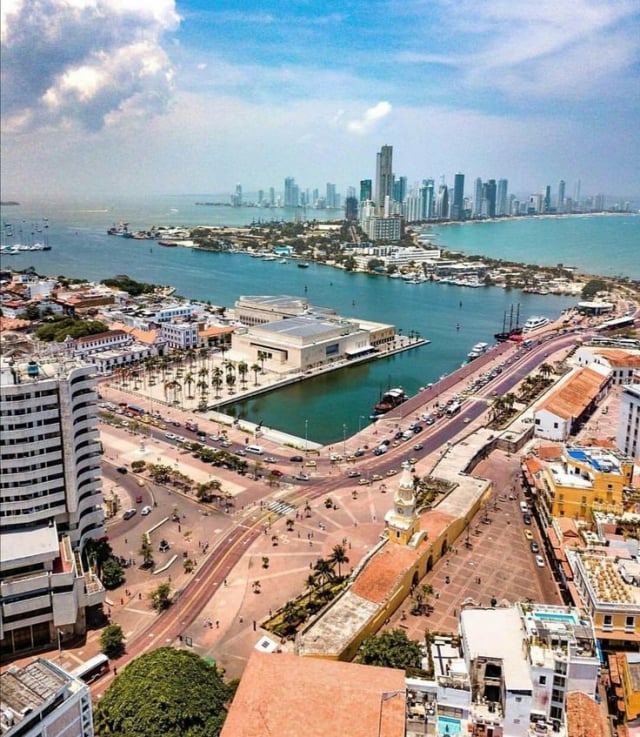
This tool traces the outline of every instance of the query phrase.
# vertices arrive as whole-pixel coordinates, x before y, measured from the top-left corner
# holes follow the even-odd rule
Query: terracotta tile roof
[[[566,703],[567,737],[608,737],[609,731],[603,720],[598,704],[584,692],[574,691],[568,693]]]
[[[582,368],[574,373],[569,379],[537,407],[536,411],[545,410],[561,418],[568,419],[580,416],[585,409],[595,398],[608,379],[596,371],[586,368]]]
[[[7,331],[20,330],[28,327],[32,324],[30,320],[0,316],[0,331]]]
[[[221,737],[301,737],[341,737],[345,735],[352,737],[405,737],[405,684],[404,671],[314,658],[304,658],[286,653],[269,654],[253,652],[248,662],[221,733]]]
[[[137,328],[118,322],[112,322],[110,325],[112,331],[120,330],[132,336],[138,342],[150,345],[154,344],[157,340],[159,334],[159,330],[145,330]]]
[[[562,455],[564,451],[564,446],[560,445],[546,445],[537,447],[537,453],[538,457],[542,460],[555,460],[559,459]]]
[[[416,550],[389,542],[367,564],[356,580],[351,588],[354,594],[375,603],[380,603],[386,600],[396,588],[403,574],[417,559],[417,554]]]
[[[560,528],[564,537],[580,538],[580,534],[577,526],[575,520],[568,518],[564,517],[560,517],[557,521],[558,525]]]
[[[613,367],[621,368],[623,367],[636,368],[640,367],[640,355],[619,349],[600,349],[594,352],[606,359],[609,364]]]
[[[220,335],[226,335],[234,332],[235,328],[231,326],[210,326],[203,328],[199,328],[198,331],[199,336],[205,338],[210,337],[214,337]]]

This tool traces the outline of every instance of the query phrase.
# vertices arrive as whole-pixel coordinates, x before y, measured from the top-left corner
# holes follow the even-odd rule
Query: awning
[[[362,355],[369,353],[375,350],[375,347],[369,346],[360,349],[345,351],[345,355],[350,358],[356,357]]]

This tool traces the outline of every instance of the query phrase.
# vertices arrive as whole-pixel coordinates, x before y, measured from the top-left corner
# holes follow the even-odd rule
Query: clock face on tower
[[[403,514],[404,511],[402,507],[398,506],[400,507],[397,507],[397,513],[399,514]]]

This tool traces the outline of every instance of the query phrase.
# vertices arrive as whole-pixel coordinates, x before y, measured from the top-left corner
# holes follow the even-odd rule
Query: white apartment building
[[[620,413],[618,423],[618,430],[616,440],[616,445],[622,452],[631,457],[636,461],[640,460],[640,383],[633,383],[624,387],[621,394]]]
[[[571,691],[579,691],[595,697],[600,663],[592,620],[576,608],[533,603],[486,609],[464,608],[460,617],[460,630],[463,655],[470,681],[471,699],[469,732],[475,735],[492,734],[496,737],[524,737],[561,731],[566,721],[566,696]]]
[[[49,660],[38,659],[22,667],[12,666],[0,675],[0,734],[5,737],[94,737],[91,695],[87,685]]]
[[[200,342],[197,322],[170,322],[168,323],[162,323],[160,333],[161,338],[166,342],[169,347],[183,350],[199,348]]]
[[[101,484],[101,448],[97,425],[95,381],[92,368],[72,361],[14,363],[4,359],[0,364],[0,460],[2,471],[0,482],[0,531],[2,538],[0,549],[0,646],[6,654],[56,642],[58,637],[86,631],[85,608],[102,603],[105,591],[94,573],[84,570],[81,555],[87,540],[104,536]]]

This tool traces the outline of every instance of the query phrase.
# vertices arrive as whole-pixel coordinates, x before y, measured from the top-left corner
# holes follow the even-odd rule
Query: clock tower
[[[410,472],[410,464],[403,462],[403,469],[395,495],[393,508],[386,513],[385,517],[389,541],[401,545],[408,545],[415,533],[419,531],[419,520],[417,515],[413,479]]]

